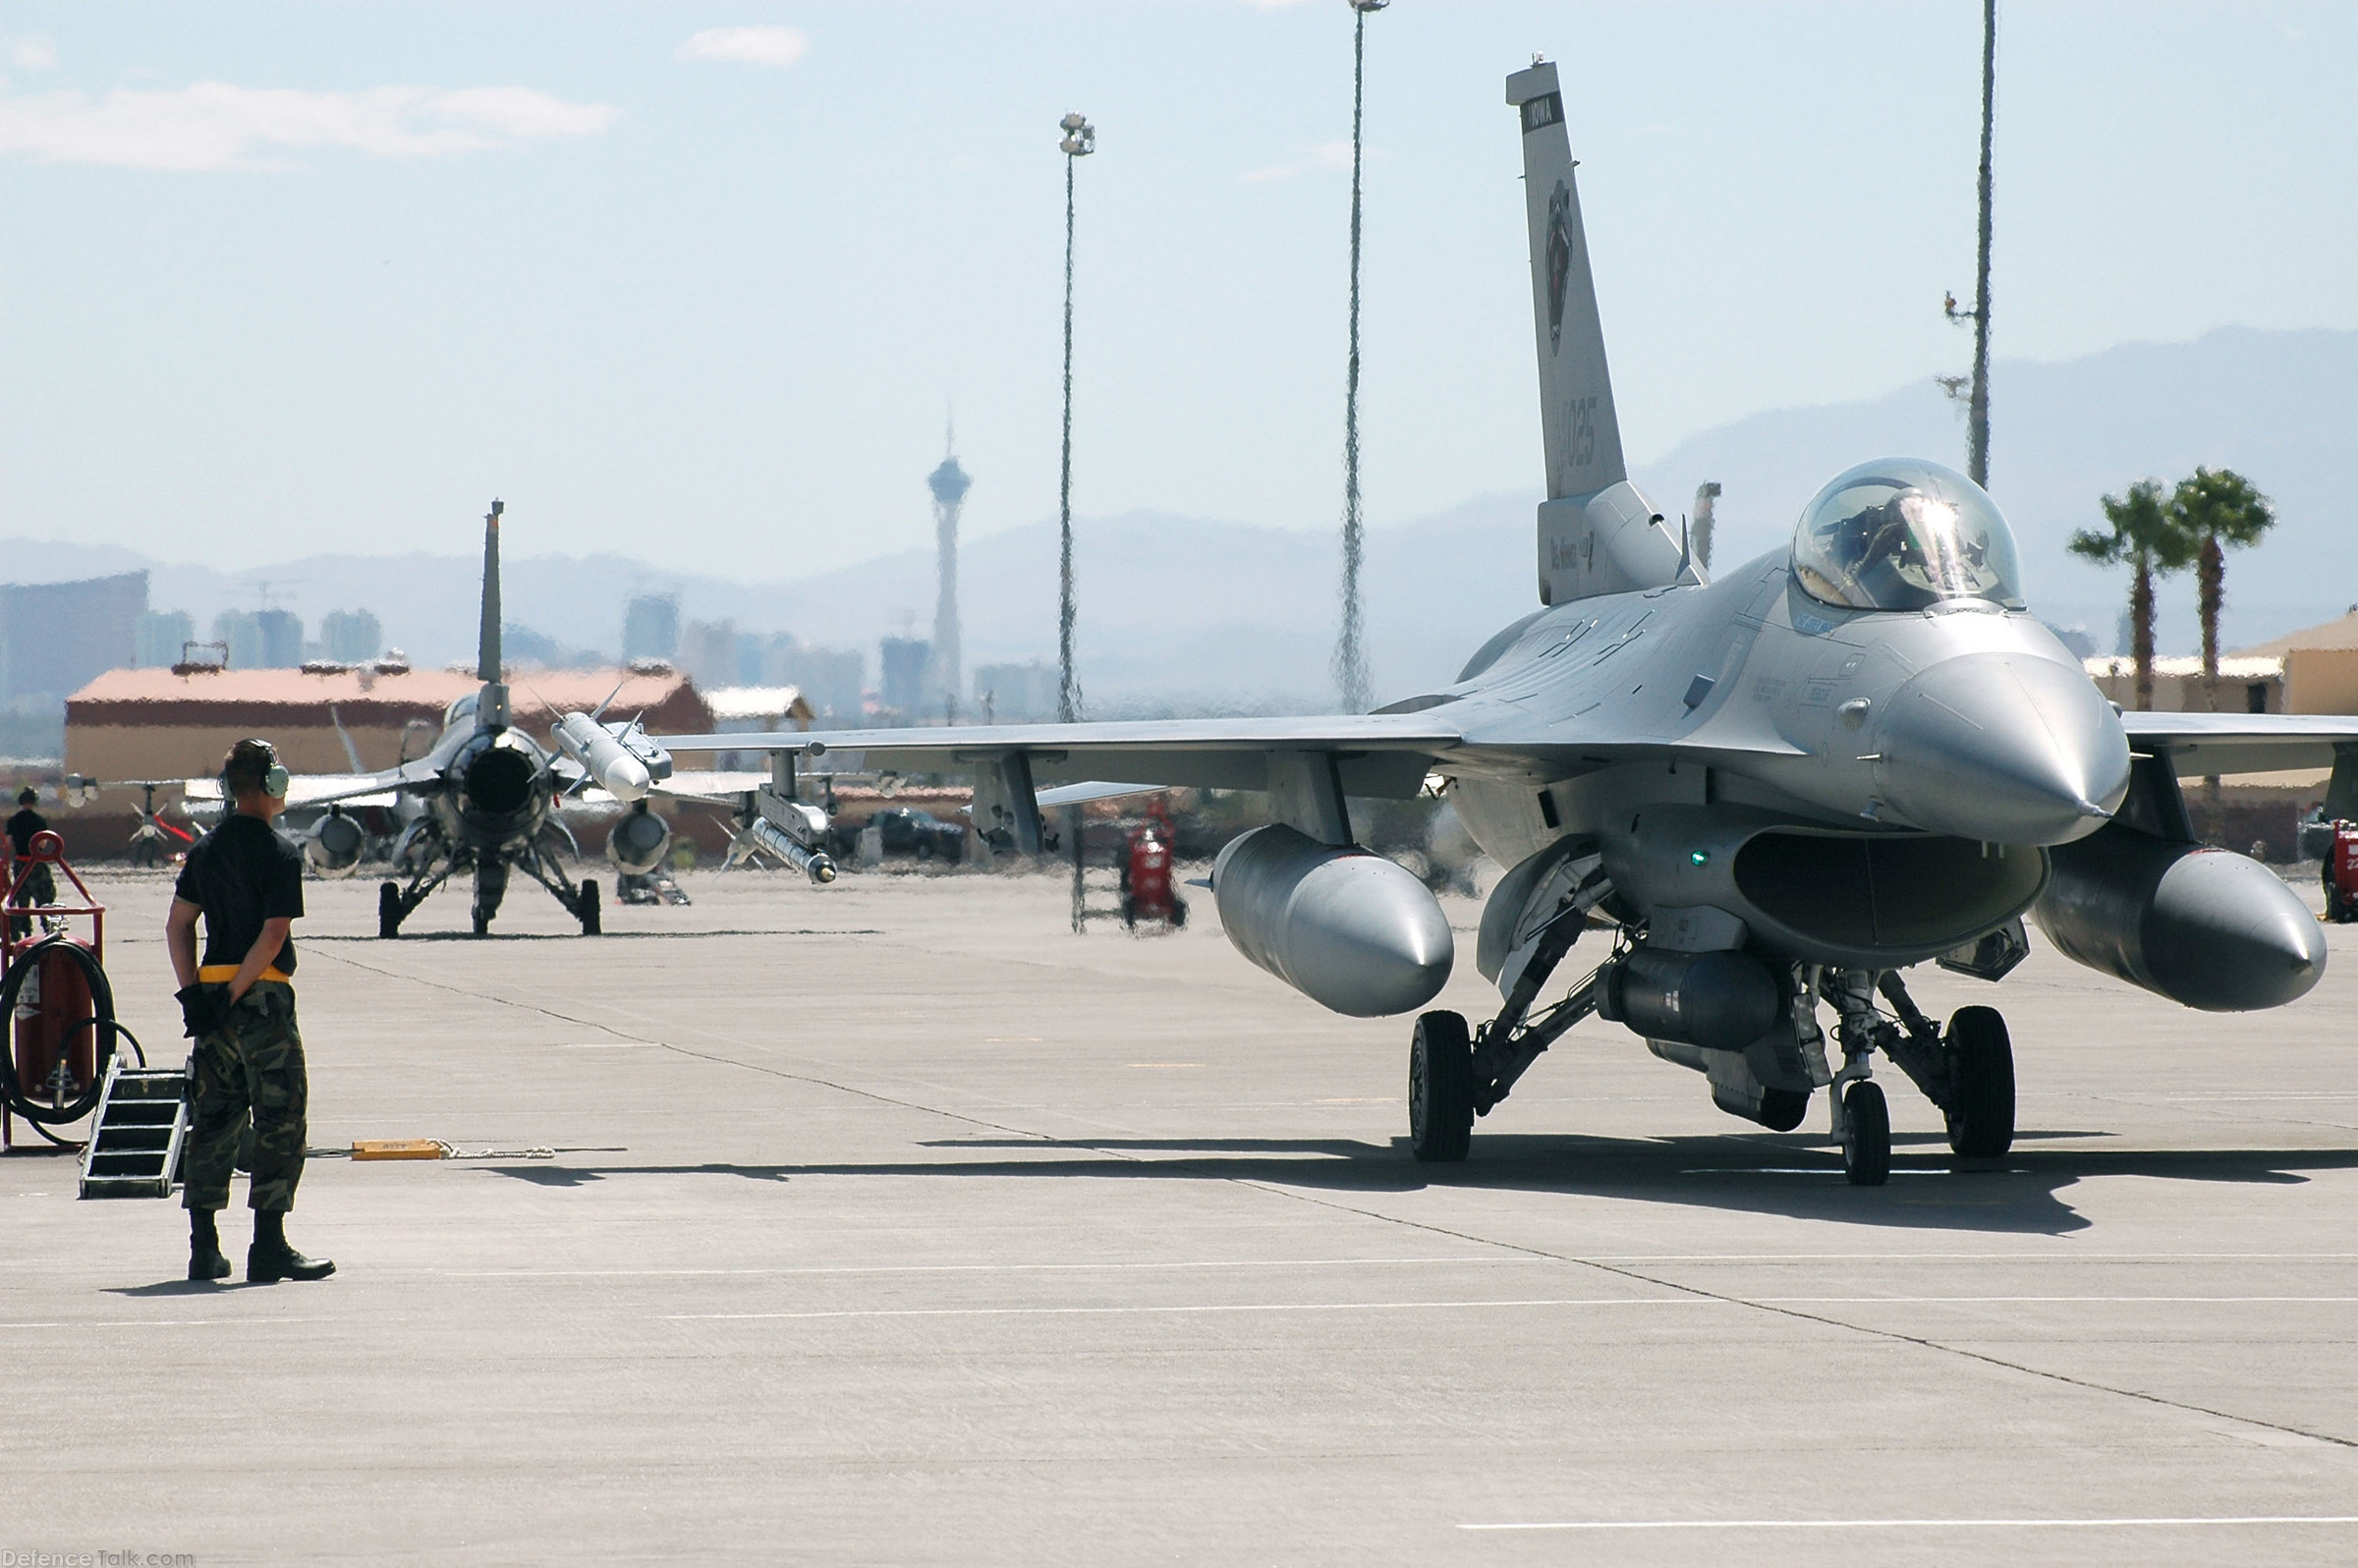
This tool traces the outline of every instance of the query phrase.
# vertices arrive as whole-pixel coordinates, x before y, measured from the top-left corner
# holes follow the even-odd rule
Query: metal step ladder
[[[80,1198],[168,1198],[177,1184],[183,1146],[190,1125],[187,1068],[153,1069],[127,1066],[124,1054],[112,1055],[84,1152],[80,1181]]]

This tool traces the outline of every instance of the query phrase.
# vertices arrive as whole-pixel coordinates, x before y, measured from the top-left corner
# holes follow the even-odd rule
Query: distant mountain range
[[[2098,497],[2149,475],[2174,480],[2199,463],[2240,469],[2274,499],[2283,522],[2268,543],[2229,562],[2229,645],[2336,616],[2358,597],[2358,536],[2339,514],[2358,410],[2358,332],[2227,329],[2187,344],[2128,346],[2061,364],[2001,362],[1993,373],[1993,488],[2017,529],[2033,606],[2053,623],[2085,625],[2101,648],[2111,647],[2127,583],[2066,554],[2072,530],[2101,524]],[[1339,554],[1332,534],[1136,512],[1076,521],[1079,668],[1092,711],[1315,707],[1329,704]],[[616,649],[625,601],[639,591],[677,592],[684,617],[867,651],[872,683],[879,636],[929,633],[934,589],[930,551],[883,556],[814,577],[764,584],[610,555],[515,557],[504,572],[506,616],[572,647]],[[1758,415],[1697,435],[1637,470],[1637,481],[1671,515],[1687,510],[1699,482],[1721,482],[1717,559],[1724,565],[1784,545],[1793,517],[1827,476],[1863,458],[1908,452],[1963,465],[1960,408],[1930,380],[1875,401]],[[1534,492],[1479,497],[1445,514],[1371,531],[1365,576],[1370,647],[1379,700],[1446,681],[1491,631],[1535,605]],[[201,632],[219,610],[281,603],[315,623],[327,609],[367,607],[415,660],[437,663],[472,657],[480,561],[469,555],[318,555],[235,575],[106,546],[0,540],[0,570],[13,582],[54,581],[146,568],[153,606],[191,610]],[[1056,527],[1045,521],[965,541],[960,562],[966,663],[1054,658]],[[2162,612],[2164,649],[2191,649],[2196,635],[2189,585],[2165,588]]]

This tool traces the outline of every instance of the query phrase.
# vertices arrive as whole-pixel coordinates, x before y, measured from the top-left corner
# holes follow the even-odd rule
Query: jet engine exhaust
[[[365,845],[365,835],[360,823],[340,811],[331,811],[317,821],[302,841],[305,860],[316,873],[323,877],[343,877],[352,874],[359,865]]]
[[[1455,949],[1446,917],[1430,889],[1406,869],[1360,847],[1323,845],[1288,826],[1271,825],[1250,831],[1227,844],[1213,866],[1212,884],[1223,924],[1232,943],[1243,956],[1332,1011],[1360,1018],[1413,1012],[1437,994],[1450,975]]]
[[[2307,993],[2324,975],[2328,951],[2322,929],[2299,897],[2265,866],[2231,852],[2116,828],[2049,851],[2052,874],[2033,911],[2039,926],[2068,958],[2193,1008],[2218,1012],[2259,1010],[2283,1005]]]
[[[671,829],[667,822],[648,809],[642,800],[635,810],[616,822],[607,836],[605,851],[608,861],[619,870],[628,875],[647,875],[660,867],[671,838]]]
[[[489,817],[502,818],[522,814],[531,805],[537,771],[532,758],[525,754],[502,746],[484,750],[468,764],[462,786],[468,807]]]
[[[1673,1041],[1710,1050],[1740,1050],[1762,1037],[1774,1024],[1784,1000],[1775,979],[1762,961],[1736,951],[1681,953],[1640,947],[1600,970],[1599,1016],[1621,1023],[1648,1038]]]

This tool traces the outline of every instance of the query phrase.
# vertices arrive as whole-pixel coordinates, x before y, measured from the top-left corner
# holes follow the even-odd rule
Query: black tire
[[[1890,1172],[1891,1143],[1887,1104],[1881,1088],[1871,1081],[1853,1082],[1843,1099],[1851,1131],[1843,1148],[1844,1171],[1852,1185],[1877,1186],[1885,1184]]]
[[[1767,1129],[1782,1133],[1794,1131],[1806,1117],[1811,1097],[1809,1091],[1766,1089],[1762,1092],[1758,1121]]]
[[[473,908],[473,933],[477,937],[484,937],[488,935],[491,917],[478,905]]]
[[[1171,898],[1171,909],[1170,924],[1174,929],[1184,928],[1187,919],[1187,903],[1175,894]]]
[[[593,879],[586,878],[579,885],[579,897],[577,911],[581,924],[582,935],[592,936],[602,934],[601,911],[597,882]]]
[[[1120,900],[1119,909],[1120,919],[1125,928],[1134,930],[1137,922],[1135,901],[1125,893]]]
[[[1475,1091],[1470,1035],[1465,1018],[1456,1012],[1438,1011],[1422,1014],[1415,1027],[1410,1066],[1409,1102],[1412,1152],[1421,1163],[1460,1162],[1467,1157],[1475,1114]]]
[[[1947,1138],[1953,1153],[1965,1158],[1996,1158],[2008,1152],[2014,1136],[2016,1107],[2015,1072],[2008,1030],[2001,1015],[1991,1007],[1976,1006],[1959,1009],[1950,1020],[1945,1038],[1950,1054],[1955,1092],[1954,1107],[1946,1113]]]
[[[380,883],[379,894],[379,937],[385,939],[398,937],[403,917],[400,888],[396,882],[388,880]]]
[[[922,863],[929,862],[933,856],[933,848],[929,840],[920,838],[915,847],[915,858]]]

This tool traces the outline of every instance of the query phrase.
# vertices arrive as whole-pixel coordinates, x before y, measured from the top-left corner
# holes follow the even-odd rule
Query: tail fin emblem
[[[1559,180],[1549,199],[1547,236],[1545,247],[1547,273],[1550,354],[1560,349],[1560,338],[1571,254],[1569,228],[1571,195],[1566,184]]]

